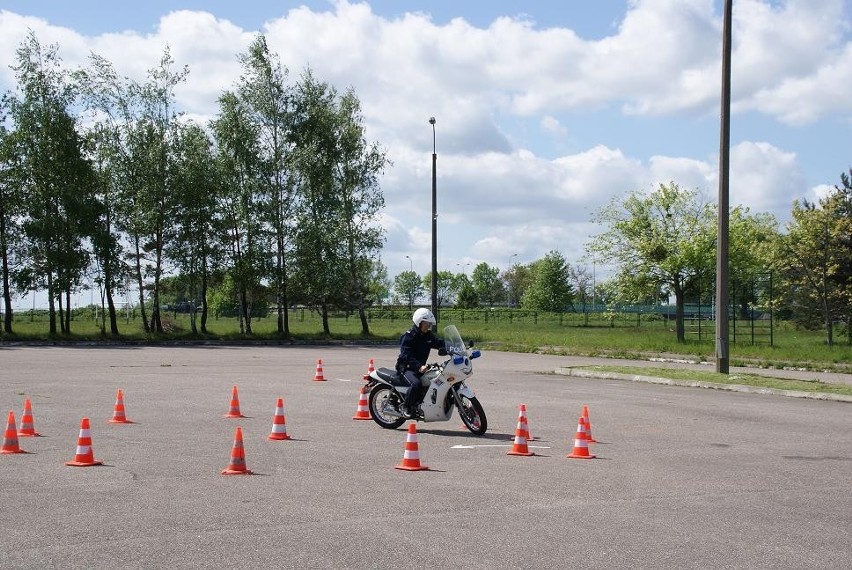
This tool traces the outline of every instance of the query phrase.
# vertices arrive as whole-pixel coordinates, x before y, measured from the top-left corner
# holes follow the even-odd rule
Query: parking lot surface
[[[389,346],[188,347],[0,347],[0,411],[21,416],[25,397],[32,401],[35,428],[44,436],[17,439],[27,454],[0,455],[0,568],[229,568],[238,566],[296,568],[846,568],[852,551],[852,408],[850,404],[552,374],[572,358],[484,351],[470,383],[486,410],[490,430],[483,438],[469,434],[455,415],[448,423],[417,423],[420,460],[431,470],[412,472],[393,469],[403,458],[406,430],[383,430],[372,421],[353,421],[369,359],[377,366],[393,366],[397,350]],[[589,446],[596,460],[569,459],[582,406],[588,406],[596,443]],[[104,466],[72,468],[82,417],[90,417],[93,454]],[[509,456],[521,402],[526,405],[533,457]],[[242,427],[248,476],[220,476],[230,461],[236,426]],[[268,441],[277,398],[283,398],[289,441]],[[123,390],[126,415],[134,424],[111,424],[117,389]],[[244,418],[225,418],[235,384]],[[325,382],[313,381],[317,360],[322,359]]]

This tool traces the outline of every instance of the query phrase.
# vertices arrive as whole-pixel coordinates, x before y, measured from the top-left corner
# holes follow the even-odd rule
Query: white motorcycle
[[[488,427],[485,413],[473,390],[464,383],[473,373],[472,361],[481,355],[480,350],[472,350],[473,342],[466,347],[456,327],[450,324],[444,330],[445,349],[439,350],[439,355],[450,357],[442,363],[431,363],[422,377],[422,388],[426,387],[417,416],[411,419],[427,422],[450,420],[454,408],[458,409],[462,421],[471,432],[477,435],[483,435]],[[369,401],[369,411],[374,421],[384,428],[395,429],[402,425],[407,419],[400,410],[409,387],[406,381],[395,369],[379,368],[369,374],[367,388],[370,392]]]

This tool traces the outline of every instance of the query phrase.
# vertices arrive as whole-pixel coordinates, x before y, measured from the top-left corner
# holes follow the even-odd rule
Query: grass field
[[[715,352],[713,322],[704,322],[705,333],[700,341],[694,334],[684,343],[676,343],[673,322],[652,316],[630,315],[535,314],[522,311],[464,311],[447,309],[440,313],[439,334],[444,324],[456,324],[464,337],[491,349],[508,351],[619,357],[629,358],[657,354],[673,354],[700,360],[713,360]],[[208,320],[208,335],[191,335],[188,314],[164,313],[163,318],[167,332],[162,335],[145,335],[140,318],[123,318],[119,320],[120,340],[130,342],[153,342],[207,340],[238,341],[346,341],[365,340],[395,342],[410,325],[408,310],[375,310],[370,313],[370,338],[362,338],[360,320],[354,316],[335,316],[330,319],[331,337],[324,336],[319,315],[307,310],[297,309],[290,312],[290,339],[278,338],[275,315],[253,319],[251,336],[241,335],[236,318],[212,318]],[[745,325],[741,323],[736,336],[731,335],[730,361],[732,365],[753,364],[769,367],[795,367],[852,373],[852,346],[846,343],[846,337],[839,337],[835,346],[827,347],[823,333],[799,329],[784,321],[773,326],[771,346],[767,334],[758,335],[753,345]],[[90,310],[77,310],[71,325],[72,334],[49,339],[47,317],[44,312],[17,314],[13,325],[16,334],[0,336],[2,341],[96,341],[102,339],[99,326]]]

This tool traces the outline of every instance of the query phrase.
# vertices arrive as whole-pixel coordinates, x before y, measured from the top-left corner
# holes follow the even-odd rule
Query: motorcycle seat
[[[402,376],[392,369],[382,367],[377,369],[377,373],[379,377],[395,386],[405,387],[409,385],[402,377]]]

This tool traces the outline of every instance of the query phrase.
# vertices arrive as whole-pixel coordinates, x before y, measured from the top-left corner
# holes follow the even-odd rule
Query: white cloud
[[[367,4],[338,0],[331,11],[315,12],[302,6],[264,24],[262,31],[295,80],[306,66],[341,90],[353,86],[362,103],[369,138],[381,142],[394,164],[381,179],[387,207],[384,219],[391,273],[407,267],[406,255],[425,268],[430,254],[432,129],[426,120],[434,115],[438,162],[439,220],[443,256],[454,261],[478,256],[503,263],[516,251],[528,261],[554,248],[564,252],[590,233],[588,215],[616,195],[670,181],[714,195],[719,176],[715,156],[661,156],[649,132],[646,156],[633,156],[598,140],[572,141],[570,150],[517,148],[512,126],[531,118],[549,141],[566,135],[561,113],[614,109],[642,115],[710,116],[717,112],[719,96],[721,21],[714,0],[631,0],[624,18],[609,37],[588,42],[568,28],[538,28],[527,19],[500,18],[484,29],[458,19],[439,26],[419,12],[388,20],[375,14]],[[848,5],[842,0],[805,1],[741,0],[735,3],[734,52],[734,106],[740,113],[760,113],[797,126],[828,117],[839,122],[852,120],[852,100],[845,91],[852,82],[852,43],[849,38]],[[150,33],[124,32],[87,37],[38,19],[0,11],[0,90],[14,87],[14,52],[30,27],[43,44],[56,42],[68,67],[84,65],[90,51],[107,56],[120,72],[142,81],[169,44],[177,68],[188,64],[191,75],[176,91],[181,109],[203,122],[216,112],[216,98],[240,77],[236,55],[246,49],[255,34],[207,12],[180,10],[165,15]],[[807,195],[816,181],[805,181],[795,153],[768,142],[741,142],[731,150],[731,200],[784,217],[794,197]],[[740,140],[768,140],[758,133],[746,133]]]

